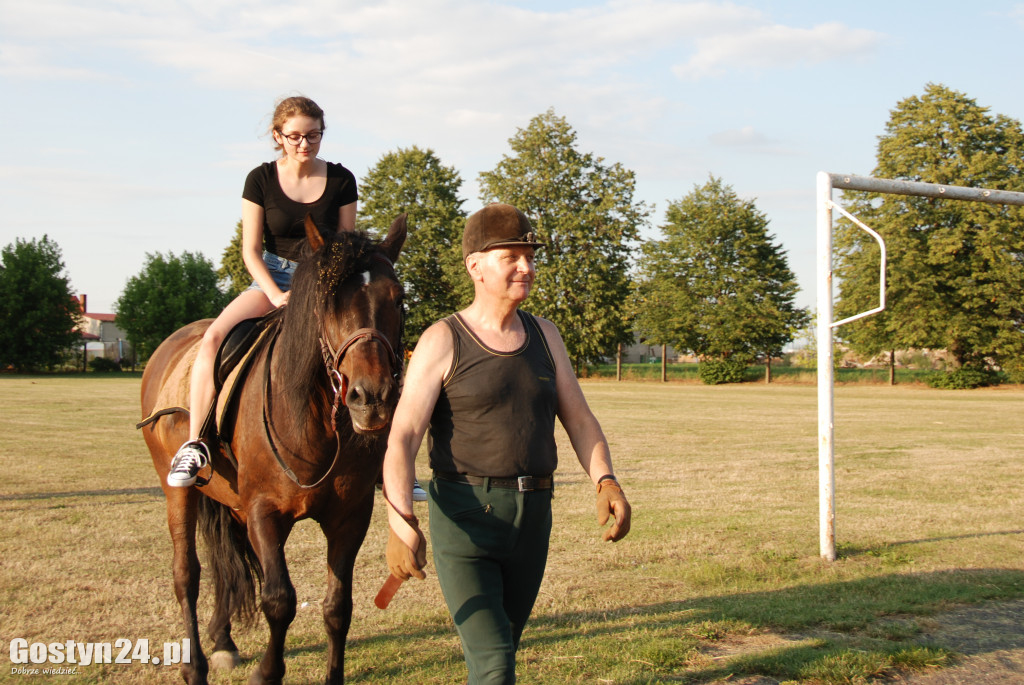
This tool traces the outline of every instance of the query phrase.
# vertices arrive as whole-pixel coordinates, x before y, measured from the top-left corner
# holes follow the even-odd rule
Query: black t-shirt
[[[304,220],[307,214],[311,214],[318,228],[325,233],[335,232],[338,228],[340,207],[358,201],[355,176],[341,164],[327,162],[327,182],[323,195],[316,201],[309,203],[296,202],[285,195],[279,182],[276,162],[267,162],[252,170],[246,178],[242,197],[264,208],[263,243],[266,251],[296,262],[302,257],[302,247],[305,240]]]

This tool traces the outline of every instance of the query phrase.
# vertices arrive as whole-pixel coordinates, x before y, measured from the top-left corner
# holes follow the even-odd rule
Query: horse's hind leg
[[[204,498],[200,501],[199,526],[209,552],[208,572],[212,574],[214,585],[214,610],[209,626],[209,635],[214,644],[209,660],[211,668],[230,671],[240,663],[237,647],[231,636],[231,619],[234,614],[248,620],[255,611],[255,575],[259,575],[258,561],[254,558],[243,525],[235,519],[228,507],[209,498]]]
[[[256,507],[248,517],[249,538],[262,566],[264,577],[261,595],[261,606],[269,628],[270,635],[266,651],[250,678],[250,685],[261,685],[281,682],[285,672],[284,647],[286,633],[296,613],[296,594],[290,579],[284,555],[284,545],[295,522],[274,510],[268,511]]]
[[[198,500],[201,495],[193,488],[165,488],[169,529],[173,545],[173,559],[172,564],[175,594],[180,607],[185,626],[185,635],[191,642],[191,657],[181,668],[182,677],[190,685],[207,683],[208,665],[200,644],[197,617],[197,605],[200,581],[200,566],[196,548],[196,528],[198,512]]]
[[[328,543],[327,551],[329,568],[327,591],[323,611],[328,641],[327,669],[326,684],[331,685],[344,683],[344,671],[345,643],[350,626],[353,608],[352,595],[353,569],[357,553],[367,530],[372,509],[372,500],[362,511],[344,516],[333,516],[320,523]]]
[[[231,636],[231,608],[228,603],[220,600],[222,594],[217,590],[218,598],[208,629],[208,634],[214,645],[209,660],[210,667],[216,670],[230,670],[238,666],[241,661],[237,647]]]

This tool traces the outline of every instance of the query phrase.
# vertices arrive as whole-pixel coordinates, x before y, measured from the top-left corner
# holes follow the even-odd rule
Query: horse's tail
[[[247,623],[252,621],[256,615],[257,607],[256,603],[257,581],[262,587],[263,577],[262,568],[243,527],[231,514],[228,507],[204,495],[200,500],[198,526],[207,549],[208,567],[213,574],[216,605],[227,610],[227,615],[236,617]]]

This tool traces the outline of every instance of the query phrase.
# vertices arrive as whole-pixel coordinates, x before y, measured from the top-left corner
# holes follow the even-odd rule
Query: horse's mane
[[[328,387],[320,341],[322,322],[331,317],[341,304],[344,284],[354,275],[370,269],[373,255],[378,252],[380,243],[364,232],[339,231],[333,235],[325,236],[323,246],[302,259],[294,274],[288,304],[274,313],[280,320],[281,330],[274,353],[278,361],[280,372],[274,380],[281,394],[282,403],[290,406],[299,425],[305,425],[310,412],[322,407],[323,403],[310,401],[314,389]]]

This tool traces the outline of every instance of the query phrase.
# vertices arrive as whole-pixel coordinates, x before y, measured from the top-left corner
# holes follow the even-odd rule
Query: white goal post
[[[817,323],[816,334],[817,356],[819,491],[820,539],[820,556],[827,561],[836,560],[835,512],[833,328],[881,311],[885,308],[885,280],[886,250],[883,238],[832,201],[832,189],[861,191],[1024,206],[1024,192],[1017,192],[884,179],[851,175],[833,174],[822,171],[817,173]],[[872,236],[880,246],[880,282],[879,303],[877,307],[833,323],[833,301],[832,240],[833,210],[838,211]]]

